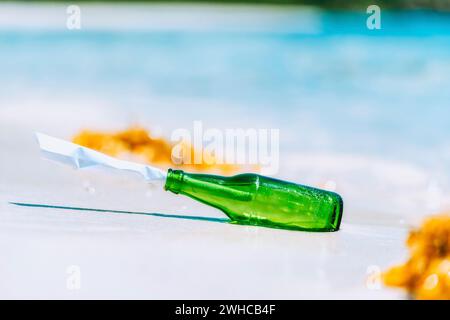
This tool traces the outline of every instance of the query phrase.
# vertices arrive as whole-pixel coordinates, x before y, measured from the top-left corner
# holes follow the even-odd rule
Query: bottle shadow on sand
[[[191,220],[203,221],[223,223],[229,223],[231,219],[225,218],[208,217],[196,216],[180,215],[170,214],[157,213],[141,212],[130,211],[116,210],[103,209],[89,208],[80,207],[62,206],[56,205],[38,204],[32,203],[12,202],[8,203],[19,206],[28,207],[34,207],[56,209],[71,210],[82,211],[103,212],[107,213],[126,214],[131,214],[152,216],[166,218],[171,218]]]

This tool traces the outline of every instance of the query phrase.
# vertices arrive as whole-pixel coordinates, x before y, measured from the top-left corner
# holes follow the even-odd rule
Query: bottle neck
[[[223,183],[224,177],[201,174],[193,174],[187,173],[181,170],[175,170],[169,169],[167,175],[166,182],[164,187],[166,191],[170,191],[176,194],[181,193],[204,201],[205,196],[209,198],[213,196],[216,198],[229,198],[240,201],[250,201],[252,198],[252,193],[233,188]]]

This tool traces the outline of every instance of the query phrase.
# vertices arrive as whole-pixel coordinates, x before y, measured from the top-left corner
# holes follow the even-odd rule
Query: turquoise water
[[[387,12],[382,14],[382,30],[367,30],[365,12],[341,13],[292,9],[285,19],[269,22],[247,12],[252,18],[240,28],[236,21],[221,20],[220,25],[210,24],[201,30],[186,28],[120,28],[100,27],[71,31],[60,29],[33,28],[27,29],[5,26],[0,29],[0,103],[5,105],[15,103],[19,109],[21,99],[44,95],[50,99],[61,97],[95,97],[110,104],[112,108],[119,108],[169,124],[171,119],[178,125],[190,128],[192,120],[203,120],[212,126],[231,127],[237,126],[281,128],[283,153],[307,153],[346,154],[385,159],[418,166],[447,190],[450,158],[450,14],[427,12]],[[305,16],[314,22],[310,25],[305,24]],[[214,21],[214,11],[208,19]],[[249,28],[254,21],[258,27]],[[93,108],[82,104],[79,108]]]

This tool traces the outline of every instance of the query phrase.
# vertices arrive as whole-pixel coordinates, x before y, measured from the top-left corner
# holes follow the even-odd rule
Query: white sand
[[[31,131],[46,129],[50,133],[64,137],[79,124],[74,117],[68,126],[53,125],[37,118],[24,117],[20,119],[0,116],[0,145],[2,152],[0,161],[0,250],[2,257],[0,268],[0,298],[250,298],[402,298],[402,293],[366,284],[368,272],[382,270],[405,256],[403,241],[407,231],[391,217],[346,213],[342,230],[335,233],[310,233],[231,225],[225,223],[137,214],[115,213],[18,206],[8,202],[14,202],[180,215],[223,218],[222,213],[186,198],[150,188],[140,181],[93,171],[77,171],[41,159]],[[80,272],[80,289],[73,289],[73,271]],[[55,119],[65,118],[56,112]]]

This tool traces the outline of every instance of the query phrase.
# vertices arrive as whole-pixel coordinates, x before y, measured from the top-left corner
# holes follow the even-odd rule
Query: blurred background
[[[316,185],[329,182],[345,195],[349,206],[366,211],[418,214],[441,210],[448,206],[450,145],[449,139],[450,63],[450,26],[449,1],[381,1],[381,30],[367,28],[367,1],[289,1],[271,2],[267,5],[212,3],[98,3],[80,2],[80,29],[68,29],[69,3],[0,2],[0,108],[3,134],[10,137],[21,122],[30,130],[40,130],[68,138],[82,128],[103,129],[119,129],[135,123],[148,127],[153,133],[168,137],[174,128],[191,128],[194,120],[202,120],[205,127],[224,128],[279,128],[281,137],[280,177]]]
[[[345,202],[344,224],[356,223],[401,225],[450,208],[450,0],[344,1],[229,1],[203,2],[142,1],[130,2],[46,2],[34,1],[0,2],[0,182],[2,226],[11,232],[30,219],[38,219],[39,230],[73,228],[74,220],[60,226],[57,217],[29,215],[25,220],[6,201],[53,202],[86,205],[88,195],[76,197],[72,192],[73,172],[67,173],[64,184],[57,178],[62,174],[51,165],[41,164],[33,136],[34,130],[69,139],[81,129],[118,130],[137,123],[149,129],[152,134],[168,138],[176,128],[192,129],[193,121],[201,120],[205,128],[258,128],[280,130],[280,170],[276,177],[321,187],[328,186],[343,195]],[[161,212],[189,213],[183,202],[174,202],[173,207],[153,201],[131,188],[115,198],[105,196],[96,207],[129,210],[131,206],[150,207]],[[95,190],[110,194],[128,185],[107,183],[94,186],[98,179],[76,184],[90,191]],[[381,7],[381,29],[368,29],[366,8],[373,3]],[[70,5],[79,6],[80,28],[68,28],[67,23],[73,11],[67,11]],[[118,226],[108,221],[108,233],[121,232],[120,217]],[[364,265],[357,269],[363,273],[372,260],[357,259]],[[10,280],[8,290],[15,292],[15,282]],[[369,233],[369,228],[353,232],[359,234]],[[383,238],[377,251],[389,242]],[[80,230],[87,230],[80,219]],[[94,227],[103,224],[95,220]]]

